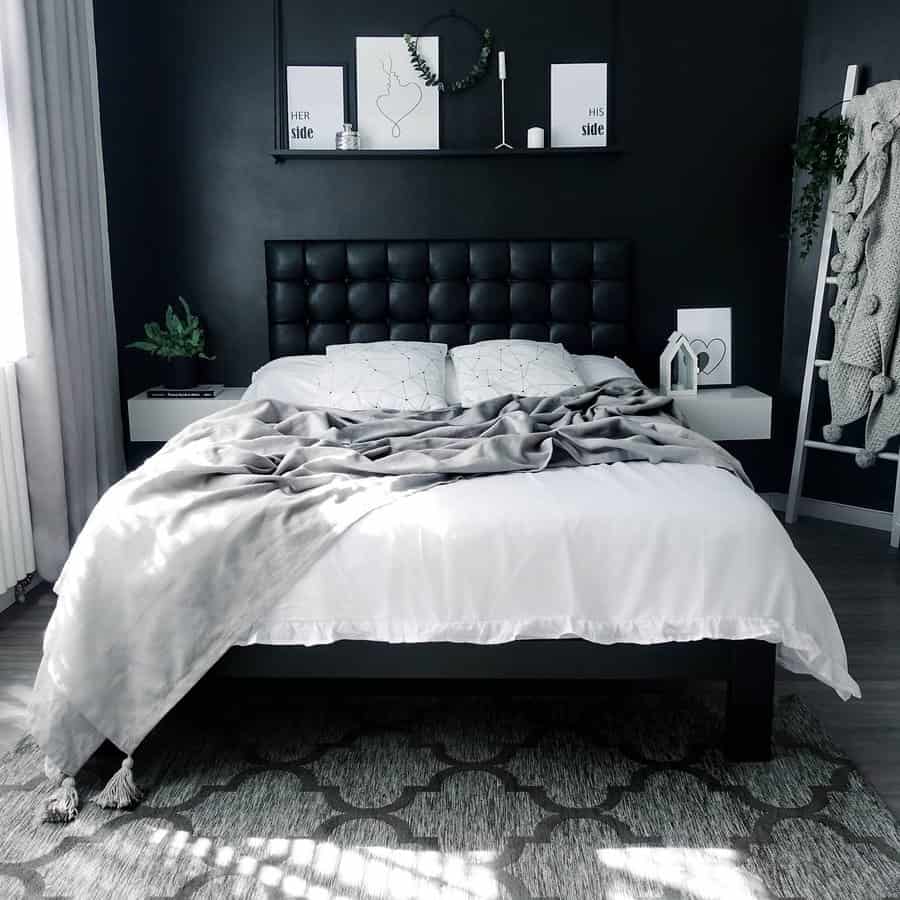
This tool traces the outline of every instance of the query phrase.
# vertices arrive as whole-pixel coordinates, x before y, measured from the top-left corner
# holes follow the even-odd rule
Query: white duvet
[[[357,520],[352,505],[330,510],[354,523],[333,542],[323,540],[315,519],[295,518],[270,533],[269,558],[238,529],[229,535],[230,519],[217,522],[211,536],[227,541],[225,554],[201,545],[210,535],[190,530],[186,509],[207,516],[202,491],[182,499],[183,479],[203,486],[202,465],[172,466],[166,457],[110,490],[93,515],[56,586],[61,600],[45,636],[45,652],[32,699],[32,732],[55,766],[74,773],[106,737],[130,753],[148,730],[226,648],[235,643],[316,645],[346,639],[398,642],[452,641],[488,644],[528,638],[581,638],[601,644],[623,642],[646,644],[714,638],[767,640],[777,645],[778,661],[790,670],[812,674],[846,698],[860,693],[850,675],[840,631],[820,586],[765,503],[731,472],[705,464],[630,461],[466,478],[401,497],[379,508],[378,497],[361,494],[367,513]],[[256,417],[229,410],[190,426],[161,453],[187,453],[212,430],[223,441],[232,431],[264,441],[252,457],[248,485],[267,484],[264,449],[285,441],[280,429],[315,424],[315,418],[291,423],[291,408],[262,403]],[[79,649],[95,639],[90,623],[101,620],[105,592],[143,590],[153,575],[180,591],[179,616],[148,616],[140,603],[118,610],[120,630],[127,613],[132,643],[105,635],[108,652],[83,655]],[[198,542],[210,563],[191,573],[157,561],[185,544],[159,544],[159,532],[140,528],[142,514],[167,525],[164,534]],[[132,552],[145,561],[141,569],[121,568],[115,555],[99,566],[90,556],[109,545],[94,538],[125,523],[124,541],[137,534],[144,543]],[[210,605],[194,587],[223,578],[237,564],[243,581],[227,605]],[[294,551],[305,558],[292,578],[286,565],[276,588],[252,597],[255,583],[265,584],[272,565]],[[269,527],[295,503],[294,492],[265,490],[264,521]],[[217,634],[198,663],[192,635],[200,622]],[[214,486],[217,502],[235,504],[242,495]],[[242,634],[251,604],[265,614]],[[155,653],[156,642],[175,634],[180,642]],[[662,420],[656,425],[674,438],[683,430]],[[264,417],[279,415],[276,428]],[[97,582],[82,590],[88,575]]]
[[[630,462],[468,479],[411,496],[368,514],[319,557],[291,592],[246,634],[241,643],[316,645],[346,639],[398,642],[451,641],[490,644],[518,639],[579,637],[599,643],[629,642],[644,644],[712,638],[758,638],[778,643],[777,660],[788,670],[814,675],[845,699],[860,693],[849,673],[842,637],[822,589],[766,503],[727,471],[704,466]]]

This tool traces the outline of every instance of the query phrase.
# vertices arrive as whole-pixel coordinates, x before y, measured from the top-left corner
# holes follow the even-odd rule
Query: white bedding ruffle
[[[771,619],[727,619],[715,617],[679,622],[652,620],[621,622],[604,622],[547,617],[517,621],[501,620],[485,622],[438,622],[383,620],[281,620],[257,629],[240,642],[242,646],[254,645],[314,647],[344,640],[367,640],[393,644],[443,642],[493,645],[522,640],[547,639],[582,639],[601,645],[624,643],[647,645],[670,642],[688,642],[706,639],[759,639],[778,645],[776,655],[777,662],[789,671],[813,675],[835,690],[843,700],[860,696],[859,687],[843,667],[827,656],[809,635]]]
[[[842,637],[823,591],[767,504],[728,472],[708,467],[670,464],[618,463],[610,465],[468,479],[436,491],[420,493],[370,514],[321,555],[289,595],[252,628],[240,643],[312,646],[350,639],[400,643],[445,641],[493,644],[522,639],[581,638],[601,644],[624,642],[644,644],[705,639],[763,639],[778,644],[777,660],[787,670],[813,675],[846,699],[860,693],[848,670]]]

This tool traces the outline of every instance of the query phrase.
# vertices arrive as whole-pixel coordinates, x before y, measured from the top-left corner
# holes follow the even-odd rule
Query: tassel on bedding
[[[78,815],[79,799],[75,784],[74,778],[70,776],[65,776],[60,784],[46,800],[40,822],[49,823],[58,823],[63,824],[71,822]]]
[[[106,809],[129,809],[142,801],[143,793],[133,780],[133,760],[131,756],[127,756],[119,769],[110,779],[102,791],[94,800],[97,805]]]
[[[55,789],[45,801],[40,820],[43,823],[65,824],[71,822],[78,814],[80,801],[73,777],[66,775],[46,757],[44,764],[45,775]],[[143,793],[133,780],[133,760],[131,756],[127,756],[101,792],[94,799],[95,804],[106,809],[130,809],[143,800]]]

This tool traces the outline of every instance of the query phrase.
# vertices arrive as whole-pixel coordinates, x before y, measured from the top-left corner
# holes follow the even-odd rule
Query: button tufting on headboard
[[[629,241],[609,240],[448,241],[320,241],[274,240],[266,242],[270,356],[321,354],[329,344],[393,339],[441,341],[453,346],[487,339],[508,337],[560,342],[571,352],[611,354],[627,352],[630,337],[631,265]]]

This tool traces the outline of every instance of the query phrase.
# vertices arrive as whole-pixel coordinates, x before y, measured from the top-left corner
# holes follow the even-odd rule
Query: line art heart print
[[[393,59],[389,56],[381,60],[381,66],[387,78],[385,88],[385,93],[379,95],[376,99],[376,105],[381,115],[392,124],[391,133],[395,139],[401,136],[401,130],[400,123],[414,112],[422,102],[423,94],[422,87],[414,82],[402,82],[394,70]]]
[[[365,150],[435,150],[440,148],[440,93],[436,87],[429,87],[421,79],[412,64],[404,38],[391,36],[358,36],[356,42],[357,118],[361,144]],[[421,53],[435,73],[439,66],[439,38],[435,35],[424,35],[419,38]]]

